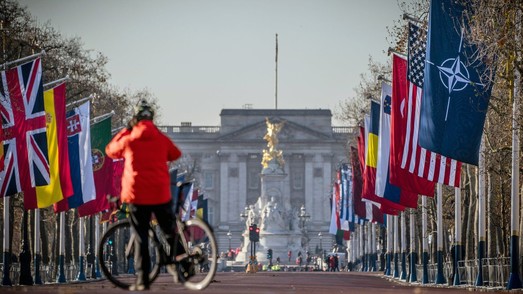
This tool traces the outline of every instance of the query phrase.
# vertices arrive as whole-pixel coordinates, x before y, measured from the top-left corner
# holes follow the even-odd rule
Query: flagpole
[[[461,258],[461,253],[462,247],[461,242],[462,238],[461,233],[462,235],[461,224],[461,191],[459,187],[455,187],[455,233],[454,246],[455,254],[454,252],[455,260],[453,265],[454,267],[454,276],[453,285],[457,286],[461,284],[459,275],[458,264]]]
[[[275,108],[277,111],[278,107],[278,34],[276,34],[275,37],[276,42],[275,53]]]
[[[369,272],[371,271],[371,255],[372,251],[371,244],[371,234],[370,227],[371,223],[367,221],[366,225],[365,238],[364,237],[365,242],[366,252],[366,271]]]
[[[367,228],[366,233],[366,237],[367,257],[367,272],[373,271],[372,270],[372,244],[371,240],[372,238],[371,227],[371,223],[370,221],[366,224]]]
[[[442,197],[443,197],[442,192],[442,184],[438,183],[437,186],[437,244],[437,271],[435,283],[438,284],[444,284],[445,280],[443,272],[443,231],[442,202],[443,204]]]
[[[84,217],[79,217],[79,224],[78,222],[79,230],[79,269],[78,274],[76,280],[79,281],[84,281],[86,280],[84,266],[85,241],[84,240]]]
[[[96,98],[96,94],[92,94],[87,97],[83,98],[82,98],[78,100],[71,102],[67,104],[66,103],[66,107],[70,107],[70,106],[78,104],[88,100],[94,100]]]
[[[519,211],[520,207],[519,182],[519,153],[520,149],[519,134],[519,127],[518,123],[519,115],[519,98],[520,96],[518,86],[520,80],[519,76],[514,76],[513,87],[510,92],[513,99],[512,149],[512,156],[511,207],[511,245],[510,249],[511,271],[507,286],[507,290],[522,288],[522,283],[519,274],[519,244],[520,240],[519,231]],[[517,75],[517,71],[514,69],[514,75]]]
[[[410,212],[410,252],[411,256],[410,261],[410,277],[409,281],[412,283],[417,281],[417,273],[416,266],[418,258],[416,249],[415,236],[415,214],[414,209],[411,209]]]
[[[362,265],[362,271],[364,271],[365,265],[365,251],[363,239],[364,238],[363,234],[364,236],[363,230],[364,232],[364,224],[363,224],[359,226],[358,234],[359,238],[359,254]]]
[[[415,17],[407,13],[405,13],[402,15],[402,19],[405,20],[411,21],[422,25],[424,24],[424,22],[418,18]]]
[[[95,277],[97,278],[101,278],[101,274],[99,268],[98,258],[99,244],[100,233],[99,231],[100,215],[98,212],[95,216],[95,234],[94,232],[95,238],[95,253],[94,251],[95,259],[95,264],[92,266],[95,266]]]
[[[66,281],[64,269],[65,257],[64,253],[65,249],[65,212],[61,211],[63,212],[60,212],[59,241],[59,260],[58,265],[59,269],[58,272],[57,283],[65,283]]]
[[[10,252],[10,219],[9,215],[10,209],[10,197],[6,196],[3,200],[4,205],[3,214],[4,225],[3,228],[4,235],[3,244],[3,270],[2,285],[7,286],[11,286],[12,284],[9,274],[10,270],[11,257]]]
[[[360,225],[359,232],[359,239],[360,247],[361,251],[360,252],[362,267],[361,271],[364,272],[366,271],[366,257],[365,259],[366,250],[364,242],[364,237],[365,223],[364,223]]]
[[[51,82],[47,83],[42,86],[45,88],[50,88],[52,86],[66,82],[70,80],[70,79],[69,75],[67,75],[63,78],[61,78]]]
[[[109,117],[113,116],[115,113],[113,109],[111,112],[98,116],[92,119],[91,118],[91,123],[93,124],[97,123],[102,120]]]
[[[34,271],[35,275],[34,284],[42,284],[40,272],[41,251],[40,246],[40,210],[35,208],[34,213],[34,225],[35,229],[34,234]]]
[[[393,278],[399,278],[399,251],[399,236],[398,229],[399,231],[398,220],[398,216],[394,214],[393,218],[394,224],[393,234],[394,232],[394,267]]]
[[[375,228],[373,221],[369,221],[369,230],[368,234],[369,242],[369,265],[368,270],[369,272],[373,272],[377,270],[376,263],[376,253],[375,255],[376,249],[376,242],[375,237],[376,239]]]
[[[8,62],[6,62],[2,65],[4,69],[7,69],[7,67],[13,64],[25,62],[26,61],[35,59],[46,54],[44,49],[41,52],[28,56],[12,61]]]
[[[483,278],[483,272],[482,261],[485,256],[486,230],[486,191],[485,187],[486,183],[485,158],[484,155],[485,149],[484,138],[482,138],[479,157],[479,176],[478,183],[479,181],[478,202],[478,247],[477,251],[478,265],[478,273],[477,278],[475,284],[477,286],[483,286],[484,283]]]
[[[361,263],[362,264],[361,271],[364,272],[366,264],[365,263],[365,255],[364,236],[364,229],[365,223],[364,223],[359,226],[358,234],[359,246],[359,252]]]
[[[428,275],[428,263],[429,255],[428,250],[429,252],[428,240],[427,227],[428,223],[427,206],[427,196],[423,195],[422,196],[422,248],[422,275],[421,284],[429,284]]]
[[[407,55],[404,53],[400,52],[396,50],[391,47],[389,47],[387,51],[388,55],[390,55],[392,53],[397,55],[403,58],[407,58]]]
[[[391,276],[391,269],[392,247],[393,243],[392,236],[392,224],[391,215],[387,214],[386,215],[386,231],[387,243],[386,262],[385,275],[390,276]]]
[[[376,239],[376,225],[375,223],[371,223],[371,235],[372,237],[371,242],[372,264],[371,271],[377,271],[378,269],[376,262],[377,262]]]
[[[406,217],[405,212],[401,212],[400,218],[401,224],[401,271],[400,280],[406,281],[407,277],[406,262],[406,248],[407,250],[406,241]]]

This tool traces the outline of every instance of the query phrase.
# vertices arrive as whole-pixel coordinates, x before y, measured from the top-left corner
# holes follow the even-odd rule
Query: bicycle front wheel
[[[128,290],[130,286],[135,283],[136,278],[134,264],[134,237],[131,231],[131,225],[128,219],[124,219],[112,224],[103,235],[99,243],[98,254],[99,264],[102,271],[106,278],[118,287]],[[157,244],[149,237],[149,249],[151,261],[151,271],[148,276],[151,284],[157,277],[160,270],[160,254]]]
[[[183,229],[184,235],[181,242],[185,242],[189,251],[189,256],[186,260],[191,263],[193,272],[194,275],[186,279],[183,276],[179,277],[185,288],[192,290],[201,290],[205,288],[211,283],[214,278],[217,268],[218,255],[216,241],[212,229],[207,223],[202,220],[196,218],[185,221]]]

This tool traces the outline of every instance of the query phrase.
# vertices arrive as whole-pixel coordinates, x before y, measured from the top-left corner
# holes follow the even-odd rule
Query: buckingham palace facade
[[[220,114],[221,126],[195,126],[187,122],[177,126],[161,126],[160,129],[168,135],[182,151],[183,157],[179,160],[191,167],[199,189],[208,200],[208,221],[213,226],[219,247],[219,251],[227,251],[228,246],[236,248],[241,246],[242,239],[241,235],[245,229],[245,220],[240,217],[246,206],[256,203],[261,191],[260,180],[262,153],[268,143],[263,139],[266,132],[266,117],[272,121],[284,121],[284,126],[279,134],[279,148],[283,153],[286,175],[284,185],[293,207],[299,207],[303,205],[310,216],[305,224],[310,237],[309,248],[313,250],[319,246],[318,233],[322,232],[325,237],[322,248],[329,249],[331,244],[327,240],[330,217],[330,203],[329,198],[336,168],[348,158],[347,143],[353,132],[353,127],[332,127],[332,112],[327,109],[223,109]]]

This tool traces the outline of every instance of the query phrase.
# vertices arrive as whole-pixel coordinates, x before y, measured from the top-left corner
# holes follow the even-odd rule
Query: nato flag
[[[419,137],[419,145],[429,150],[459,161],[471,164],[478,165],[479,151],[482,133],[491,91],[491,84],[482,83],[481,78],[487,71],[485,64],[475,59],[474,55],[477,51],[477,47],[467,41],[465,34],[468,28],[463,12],[471,9],[451,0],[432,0],[430,9],[428,39],[426,57],[423,97],[421,103],[421,113]]]

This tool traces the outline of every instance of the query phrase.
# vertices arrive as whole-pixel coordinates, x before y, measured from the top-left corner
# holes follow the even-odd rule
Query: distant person
[[[335,259],[334,255],[331,255],[329,258],[329,264],[328,262],[329,267],[329,271],[334,272],[336,267],[335,262],[336,262]]]
[[[334,259],[334,271],[340,271],[339,266],[339,257],[337,255],[333,255]]]

